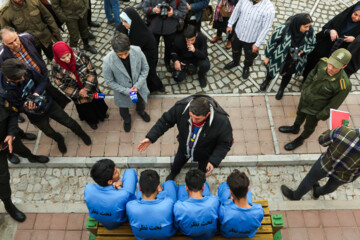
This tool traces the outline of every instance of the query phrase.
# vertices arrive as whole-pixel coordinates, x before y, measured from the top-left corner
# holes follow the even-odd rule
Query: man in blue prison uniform
[[[134,169],[126,169],[120,182],[120,171],[115,167],[115,163],[109,159],[104,159],[96,162],[91,169],[91,176],[97,184],[87,184],[84,193],[84,199],[86,202],[89,212],[89,216],[96,219],[96,220],[104,225],[109,230],[113,229],[119,226],[128,219],[125,212],[127,202],[131,200],[135,199],[135,193],[136,185],[138,180],[136,172]]]
[[[229,238],[252,238],[256,234],[257,230],[261,225],[261,222],[264,216],[264,211],[261,204],[252,203],[252,199],[249,184],[249,180],[245,173],[239,172],[236,168],[228,177],[226,182],[221,183],[218,189],[218,195],[221,202],[219,213],[220,231],[223,236]]]
[[[198,169],[194,169],[187,172],[185,179],[186,185],[180,185],[178,191],[178,201],[175,203],[174,208],[175,226],[185,235],[189,236],[194,240],[207,240],[212,238],[217,233],[218,229],[217,225],[219,205],[219,200],[217,196],[211,195],[209,186],[206,182],[205,173]]]
[[[173,206],[177,199],[177,187],[174,181],[170,180],[165,182],[161,187],[160,182],[160,178],[157,172],[153,170],[146,170],[141,173],[139,181],[139,187],[136,193],[136,199],[127,203],[126,208],[126,212],[128,216],[129,222],[135,237],[140,240],[166,240],[176,233],[173,220]]]

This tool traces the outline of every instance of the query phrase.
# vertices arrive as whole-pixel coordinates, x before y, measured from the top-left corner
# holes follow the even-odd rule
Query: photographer
[[[44,91],[47,85],[47,80],[34,70],[26,67],[25,63],[17,59],[7,59],[1,64],[0,86],[4,91],[0,93],[2,97],[9,101],[10,104],[19,109],[19,112],[25,112],[31,123],[35,125],[49,137],[56,141],[59,149],[61,153],[66,153],[67,150],[63,136],[52,128],[49,123],[49,118],[51,118],[70,129],[83,140],[86,145],[91,145],[91,138],[85,133],[77,122],[73,119],[54,101],[52,101],[51,95],[44,94]],[[30,86],[32,82],[34,86]]]
[[[312,26],[312,20],[309,14],[303,13],[291,17],[283,24],[276,29],[270,39],[266,47],[264,63],[266,65],[267,73],[267,77],[260,87],[260,91],[265,91],[271,80],[279,73],[282,77],[281,84],[276,96],[277,101],[283,97],[284,90],[290,81],[293,73],[297,76],[301,75],[306,65],[307,60],[306,55],[310,53],[314,48],[316,42],[316,38]]]
[[[206,37],[200,32],[196,32],[196,28],[194,25],[188,24],[184,30],[181,34],[177,35],[174,41],[174,48],[172,53],[172,57],[174,64],[175,71],[173,73],[173,77],[176,82],[181,82],[186,78],[186,74],[190,75],[195,74],[198,69],[198,74],[200,85],[203,89],[207,84],[206,74],[210,68],[210,63],[208,58]]]
[[[162,36],[164,40],[165,48],[164,60],[167,71],[172,72],[172,68],[170,64],[172,47],[176,32],[179,19],[184,19],[187,11],[187,6],[185,0],[144,0],[142,7],[143,7],[143,11],[147,18],[149,23],[149,29],[154,35],[158,46],[160,41],[160,37]]]

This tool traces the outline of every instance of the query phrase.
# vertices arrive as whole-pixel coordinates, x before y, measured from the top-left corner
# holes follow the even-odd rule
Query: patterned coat
[[[271,78],[274,78],[280,71],[284,63],[291,46],[291,35],[288,31],[284,36],[283,31],[286,26],[285,23],[276,28],[268,43],[267,44],[265,52],[265,56],[270,59],[269,63],[266,65],[267,71]],[[307,55],[314,49],[316,42],[316,37],[312,28],[311,30],[306,32],[305,38],[302,45],[299,48],[299,50],[303,50],[304,52],[298,59],[295,70],[295,78],[301,75],[305,68],[307,60]]]
[[[77,104],[88,103],[92,101],[94,97],[88,97],[84,98],[79,95],[79,91],[81,90],[78,85],[75,75],[70,71],[63,68],[59,65],[53,59],[52,66],[52,78],[55,84],[69,97]],[[88,94],[89,93],[99,92],[98,86],[97,75],[96,71],[91,62],[88,56],[83,53],[74,50],[75,59],[77,68],[77,72],[82,83],[84,88],[88,90]]]

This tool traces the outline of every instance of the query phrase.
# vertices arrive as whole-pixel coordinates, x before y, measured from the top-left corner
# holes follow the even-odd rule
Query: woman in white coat
[[[124,120],[124,131],[129,132],[131,128],[131,116],[129,112],[129,107],[132,107],[133,103],[130,98],[129,93],[135,91],[137,94],[138,100],[136,104],[136,111],[146,123],[150,121],[150,116],[145,111],[145,103],[147,103],[149,92],[146,82],[149,69],[145,56],[139,47],[135,46],[130,46],[130,42],[128,36],[122,33],[116,32],[111,42],[113,50],[103,58],[103,74],[105,82],[114,92],[114,97],[115,105],[119,107],[121,116]]]

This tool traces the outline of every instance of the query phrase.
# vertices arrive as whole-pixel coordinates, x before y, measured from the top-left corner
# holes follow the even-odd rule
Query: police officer
[[[344,69],[351,59],[351,53],[342,47],[334,52],[329,58],[322,58],[308,76],[302,87],[302,91],[295,121],[292,126],[281,126],[279,129],[280,132],[297,134],[299,132],[301,124],[305,121],[304,130],[298,138],[291,142],[285,145],[285,149],[289,151],[293,150],[302,145],[305,139],[309,137],[314,131],[319,120],[328,120],[330,113],[330,108],[337,109],[343,102],[350,91],[352,86]]]
[[[63,22],[65,22],[70,36],[70,46],[74,48],[78,46],[79,37],[81,36],[84,45],[84,49],[92,53],[93,55],[97,53],[96,49],[90,46],[88,41],[89,41],[90,36],[92,40],[95,36],[89,33],[88,28],[87,15],[89,7],[89,3],[88,0],[52,0],[52,5],[55,12],[58,18]]]
[[[52,15],[42,3],[38,0],[10,0],[7,6],[2,10],[0,20],[1,28],[8,26],[13,27],[18,33],[26,32],[30,33],[34,37],[36,48],[40,55],[42,50],[48,59],[52,60],[53,56],[52,47],[52,38],[54,37],[59,40],[61,40],[60,31]]]

